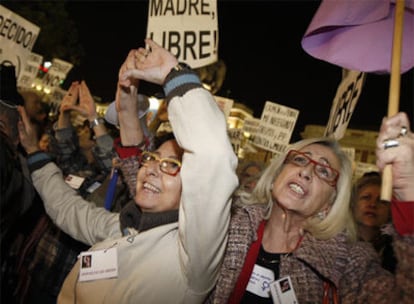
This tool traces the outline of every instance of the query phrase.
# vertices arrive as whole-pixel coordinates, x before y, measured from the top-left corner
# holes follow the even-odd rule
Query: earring
[[[326,209],[325,211],[321,211],[316,214],[316,217],[318,217],[318,219],[322,220],[326,218],[327,212],[326,214]]]

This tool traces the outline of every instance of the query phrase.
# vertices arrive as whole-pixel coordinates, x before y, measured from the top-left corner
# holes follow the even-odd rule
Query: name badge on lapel
[[[107,249],[101,250],[81,252],[80,257],[80,262],[79,281],[88,281],[104,279],[114,278],[118,276],[118,270],[117,247],[112,247]]]

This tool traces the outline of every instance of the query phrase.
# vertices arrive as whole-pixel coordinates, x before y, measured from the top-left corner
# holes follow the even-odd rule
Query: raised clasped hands
[[[69,116],[70,111],[75,111],[84,117],[91,121],[97,117],[96,108],[95,102],[85,81],[80,82],[76,81],[71,84],[71,85],[61,102],[60,109],[62,115]],[[77,103],[79,98],[79,105]]]
[[[164,82],[166,77],[174,66],[178,64],[177,58],[167,50],[163,48],[152,40],[148,38],[145,40],[147,47],[145,48],[140,48],[134,52],[135,60],[135,69],[129,69],[123,73],[120,78],[120,84],[127,87],[133,84],[134,79],[141,79],[155,84],[162,85]]]
[[[60,104],[60,113],[63,114],[69,114],[70,112],[76,104],[79,96],[79,82],[74,80],[62,100]]]
[[[137,101],[137,95],[139,83],[139,79],[132,79],[127,83],[122,80],[125,72],[131,69],[135,69],[135,53],[138,51],[135,49],[130,51],[126,59],[122,65],[119,71],[118,78],[118,84],[115,101],[116,100],[115,106],[118,113],[123,112],[128,116],[129,113],[136,114],[138,108]]]
[[[380,170],[383,170],[386,165],[392,165],[392,182],[393,194],[399,201],[414,201],[414,135],[411,131],[410,126],[410,122],[405,112],[401,112],[393,116],[383,119],[377,140],[377,148],[376,152],[377,158],[377,165]]]
[[[81,81],[81,83],[79,89],[79,104],[78,106],[74,105],[73,109],[86,118],[90,121],[98,117],[97,116],[96,107],[95,102],[85,81]]]

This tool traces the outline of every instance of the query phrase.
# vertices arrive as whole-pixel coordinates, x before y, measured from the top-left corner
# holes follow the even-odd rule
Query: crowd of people
[[[114,102],[111,106],[113,127],[98,117],[94,101],[85,81],[72,83],[60,104],[58,119],[51,123],[38,123],[48,118],[39,114],[40,108],[32,115],[23,97],[17,91],[13,67],[2,66],[2,72],[11,74],[1,92],[0,110],[1,134],[1,298],[8,303],[164,303],[271,303],[288,301],[302,303],[410,303],[414,297],[414,140],[407,114],[399,113],[383,120],[377,140],[377,166],[380,173],[387,164],[392,166],[392,201],[380,199],[381,175],[377,172],[369,172],[352,185],[352,162],[335,139],[326,137],[306,139],[290,144],[285,153],[266,164],[255,162],[239,162],[228,137],[225,117],[194,71],[152,40],[146,38],[144,47],[130,50],[119,70]],[[158,134],[146,126],[145,111],[139,91],[140,80],[162,86],[172,133]],[[75,125],[73,114],[85,118],[81,124]]]

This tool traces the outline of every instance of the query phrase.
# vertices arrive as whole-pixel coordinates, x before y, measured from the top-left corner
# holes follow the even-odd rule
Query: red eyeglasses
[[[317,176],[322,180],[334,187],[335,187],[340,174],[338,171],[326,164],[322,164],[312,159],[304,153],[300,152],[296,150],[290,150],[287,155],[284,162],[285,164],[290,163],[288,164],[293,164],[300,167],[306,167],[310,163],[314,164],[314,171]]]

